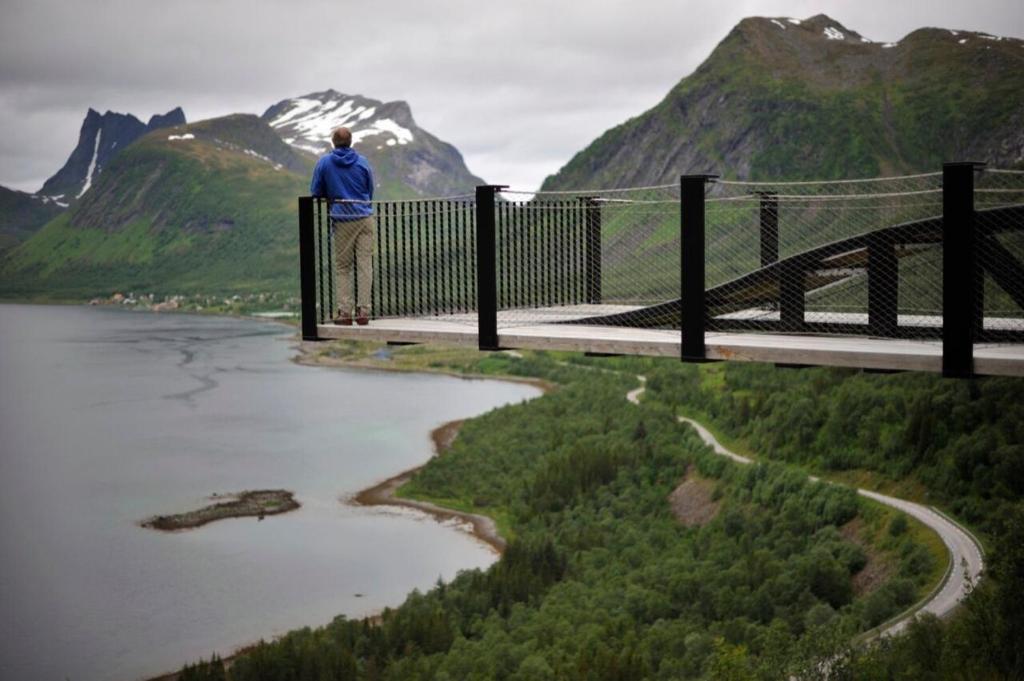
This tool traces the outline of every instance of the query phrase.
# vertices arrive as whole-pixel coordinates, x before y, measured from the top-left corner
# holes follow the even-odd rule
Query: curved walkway
[[[984,567],[982,550],[976,539],[965,529],[932,507],[927,506],[863,489],[857,489],[857,493],[910,515],[935,531],[945,543],[950,555],[950,567],[941,585],[932,592],[926,599],[898,617],[884,624],[874,633],[878,636],[896,635],[905,628],[917,613],[927,612],[943,617],[949,614],[967,594],[971,583],[977,583]],[[741,464],[751,464],[755,461],[727,449],[705,427],[695,420],[680,416],[678,421],[687,423],[693,427],[704,442],[713,448],[716,453]],[[638,404],[645,389],[646,377],[637,376],[641,386],[629,392],[626,397],[631,403]],[[811,476],[812,480],[819,481],[817,477]]]

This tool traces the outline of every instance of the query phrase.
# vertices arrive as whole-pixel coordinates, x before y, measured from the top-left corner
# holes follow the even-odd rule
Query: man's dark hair
[[[335,148],[350,147],[352,143],[352,132],[346,127],[339,127],[332,131],[332,142]]]

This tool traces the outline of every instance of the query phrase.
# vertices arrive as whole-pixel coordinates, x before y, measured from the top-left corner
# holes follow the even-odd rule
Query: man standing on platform
[[[373,268],[372,259],[375,235],[372,200],[374,189],[373,174],[367,159],[352,149],[352,132],[346,127],[339,127],[332,132],[333,151],[321,157],[314,170],[310,190],[313,197],[326,197],[331,203],[329,212],[334,243],[335,279],[338,291],[339,309],[334,324],[351,325],[353,320],[353,303],[355,302],[355,321],[362,326],[369,322]],[[353,268],[356,275],[356,293],[358,300],[353,302]]]

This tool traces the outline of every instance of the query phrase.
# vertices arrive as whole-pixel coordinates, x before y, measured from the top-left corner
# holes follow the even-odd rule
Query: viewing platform
[[[936,173],[852,181],[772,183],[728,182],[709,176],[684,176],[677,185],[596,191],[537,193],[526,196],[498,186],[480,186],[474,195],[374,204],[377,226],[370,323],[365,326],[335,326],[337,291],[329,202],[300,198],[300,227],[303,285],[303,336],[307,339],[355,339],[397,344],[428,343],[493,350],[524,349],[679,358],[685,361],[758,361],[790,366],[836,366],[878,371],[928,371],[958,377],[977,375],[1024,376],[1024,172],[989,170],[973,163],[956,163]]]

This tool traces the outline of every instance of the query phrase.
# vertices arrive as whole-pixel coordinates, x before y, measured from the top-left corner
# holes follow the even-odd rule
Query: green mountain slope
[[[0,255],[28,238],[49,221],[61,212],[62,208],[51,200],[0,186]]]
[[[714,172],[729,178],[761,180],[852,178],[936,170],[946,160],[982,160],[1003,168],[1024,162],[1024,42],[976,33],[929,28],[916,30],[894,45],[873,43],[822,14],[806,20],[747,18],[738,24],[698,69],[678,83],[656,107],[604,133],[544,183],[543,190],[635,186],[673,182],[683,173]]]
[[[297,290],[296,197],[306,192],[311,162],[285,144],[256,116],[235,115],[148,133],[116,157],[81,200],[0,261],[0,294],[7,296],[41,296],[69,298],[109,295],[113,291],[155,292],[159,295]]]

